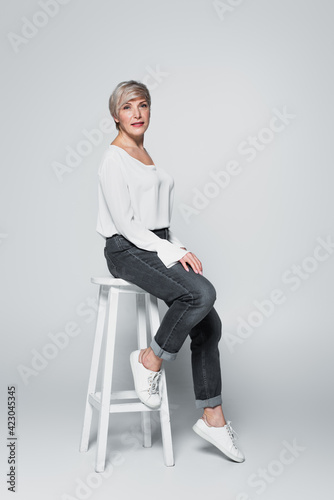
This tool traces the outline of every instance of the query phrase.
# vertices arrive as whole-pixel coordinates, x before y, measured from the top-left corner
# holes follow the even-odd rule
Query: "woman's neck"
[[[134,138],[128,135],[121,132],[119,132],[119,133],[113,142],[113,144],[117,145],[124,148],[133,148],[138,149],[145,150],[144,145],[143,147],[144,139],[144,135]]]

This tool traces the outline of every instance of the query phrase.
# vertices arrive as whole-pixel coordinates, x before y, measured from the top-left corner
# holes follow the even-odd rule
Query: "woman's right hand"
[[[203,274],[202,265],[201,261],[196,257],[196,255],[191,252],[187,252],[179,261],[185,269],[185,270],[189,272],[189,267],[188,269],[187,263],[189,264],[195,273],[199,274]]]

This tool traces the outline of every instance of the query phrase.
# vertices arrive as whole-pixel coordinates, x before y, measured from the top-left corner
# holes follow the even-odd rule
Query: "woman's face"
[[[148,127],[150,118],[150,111],[149,106],[146,100],[142,98],[136,98],[130,100],[121,106],[119,113],[119,120],[115,119],[120,125],[120,128],[130,135],[140,136],[144,134]]]

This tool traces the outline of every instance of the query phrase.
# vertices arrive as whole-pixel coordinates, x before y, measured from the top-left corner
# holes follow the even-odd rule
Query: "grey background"
[[[37,1],[8,2],[2,24],[1,52],[3,61],[0,250],[1,282],[1,492],[7,499],[6,385],[17,384],[17,498],[26,500],[80,498],[76,487],[82,480],[98,486],[86,491],[86,498],[102,499],[117,493],[117,498],[169,498],[189,493],[195,499],[205,495],[215,499],[309,499],[328,495],[332,488],[329,465],[331,459],[333,407],[329,383],[333,378],[333,254],[318,264],[310,259],[320,239],[334,238],[332,145],[333,121],[333,4],[329,1],[225,1],[229,9],[221,19],[212,1],[70,1],[15,52],[7,34],[20,34],[26,18],[31,21],[41,7]],[[67,147],[76,149],[86,130],[98,129],[102,119],[108,117],[108,97],[118,82],[130,79],[145,80],[152,90],[152,116],[144,143],[155,162],[173,174],[176,186],[172,230],[202,260],[205,275],[217,287],[216,307],[224,323],[224,338],[220,345],[224,383],[223,394],[225,414],[240,435],[240,445],[247,455],[245,464],[233,464],[195,435],[190,428],[202,412],[195,410],[188,341],[173,365],[166,364],[176,466],[168,469],[163,465],[159,424],[155,423],[152,449],[141,448],[138,414],[111,417],[108,456],[113,465],[108,478],[98,479],[94,473],[95,443],[86,455],[78,452],[94,329],[96,288],[90,283],[90,276],[108,274],[103,254],[103,240],[95,231],[97,208],[97,168],[104,150],[117,134],[114,126],[80,163],[59,180],[54,171],[55,162],[65,163]],[[121,305],[115,387],[132,388],[128,356],[135,347],[134,304],[124,299]],[[182,203],[192,207],[195,188],[202,192],[211,180],[208,172],[225,170],[229,160],[237,160],[243,171],[210,199],[206,208],[186,222],[180,209]],[[52,334],[63,332],[68,322],[76,322],[80,331],[46,366],[24,383],[17,368],[21,365],[31,368],[34,348],[41,354]],[[295,116],[250,163],[238,148],[250,136],[256,136],[270,123],[274,109],[284,110]],[[230,350],[226,334],[236,337],[238,324],[256,309],[253,302],[266,300],[278,288],[286,300]],[[282,471],[277,464],[285,443],[295,440],[304,450]],[[263,494],[248,482],[251,475],[268,468],[279,473],[266,482]],[[308,269],[295,292],[281,277],[302,263]]]

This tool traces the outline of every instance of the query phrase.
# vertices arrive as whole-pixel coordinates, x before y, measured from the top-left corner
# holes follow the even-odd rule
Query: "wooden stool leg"
[[[110,408],[110,401],[112,382],[112,378],[114,355],[117,319],[119,291],[109,290],[109,301],[106,344],[104,366],[102,381],[101,398],[101,402],[99,416],[97,443],[96,468],[95,467],[96,472],[103,472],[105,468],[105,464],[107,444],[108,431]]]
[[[160,386],[161,388],[161,398],[160,417],[162,437],[164,461],[166,466],[174,466],[174,459],[171,430],[168,400],[166,379],[164,370],[162,367],[162,374]],[[148,298],[149,302],[149,309],[151,332],[152,339],[153,338],[160,325],[159,311],[157,298],[150,294]]]
[[[88,450],[93,411],[93,406],[90,404],[89,399],[90,394],[95,393],[97,380],[101,348],[103,337],[107,303],[108,297],[108,287],[102,285],[99,287],[98,298],[98,310],[96,322],[96,328],[90,372],[86,400],[84,418],[83,426],[79,451],[84,453]]]
[[[171,428],[170,419],[170,415],[168,402],[167,389],[165,371],[163,370],[161,381],[161,398],[160,417],[162,437],[163,448],[164,460],[166,466],[175,466],[174,458],[172,440]]]
[[[137,323],[137,332],[138,348],[143,349],[147,347],[147,326],[146,319],[145,294],[137,293],[136,296]],[[143,439],[143,447],[152,447],[151,430],[151,423],[150,412],[144,411],[141,414],[141,420]]]

